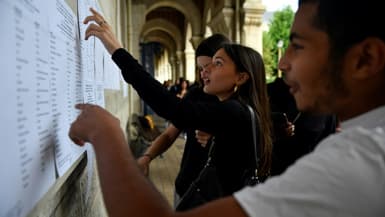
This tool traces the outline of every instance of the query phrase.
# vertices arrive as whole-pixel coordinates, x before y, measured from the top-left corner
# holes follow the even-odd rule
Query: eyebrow
[[[295,39],[303,39],[305,38],[299,35],[299,34],[295,32],[291,32],[289,38],[290,41],[293,41]]]
[[[210,62],[208,62],[204,64],[201,65],[197,64],[197,67],[200,68],[204,68],[211,64],[212,64],[211,60]]]
[[[223,57],[221,56],[217,56],[213,58],[213,60],[220,59],[223,61],[225,61]]]

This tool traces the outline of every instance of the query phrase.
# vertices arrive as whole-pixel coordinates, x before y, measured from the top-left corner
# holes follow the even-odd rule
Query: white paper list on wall
[[[0,87],[3,95],[1,99],[4,104],[1,114],[6,121],[1,122],[2,153],[0,167],[2,178],[0,189],[0,216],[24,216],[44,194],[55,181],[55,172],[54,167],[52,118],[50,85],[49,44],[48,12],[42,5],[43,1],[12,1],[0,0],[0,8],[2,32],[0,36],[2,56],[1,60],[2,76],[7,79]]]
[[[120,87],[120,81],[122,81],[121,77],[121,73],[119,68],[118,67],[113,61],[110,54],[106,52],[104,56],[104,87],[107,89],[118,90],[122,89]]]
[[[57,108],[54,115],[55,131],[55,163],[58,176],[62,176],[84,152],[84,148],[79,147],[73,144],[68,137],[69,126],[76,118],[79,112],[74,107],[75,104],[83,102],[83,80],[80,53],[81,51],[79,47],[80,42],[77,18],[75,14],[63,0],[57,0],[53,2],[51,13],[49,14],[50,20],[50,46],[51,50],[50,61],[51,68],[52,102],[53,100],[52,108]]]
[[[101,11],[98,3],[94,0],[78,0],[77,3],[79,28],[81,32],[80,44],[82,54],[81,59],[86,64],[82,67],[84,71],[83,76],[84,85],[83,89],[84,95],[84,102],[96,104],[102,107],[105,107],[103,80],[104,69],[103,65],[104,54],[106,51],[103,45],[99,40],[92,37],[86,41],[84,38],[84,34],[88,25],[83,24],[84,19],[91,14],[90,9],[91,7],[97,10],[97,11]],[[85,195],[85,202],[87,203],[90,196],[91,187],[93,178],[93,164],[95,157],[93,149],[91,145],[87,143],[85,147],[87,151],[87,183]],[[91,64],[88,59],[92,59],[92,68],[90,68]],[[94,58],[89,58],[91,54]]]
[[[96,89],[95,76],[95,60],[94,62],[95,54],[95,38],[91,37],[87,40],[85,40],[85,32],[88,25],[83,24],[84,19],[91,14],[89,8],[91,7],[95,8],[95,0],[82,0],[77,2],[78,16],[78,20],[80,33],[81,63],[83,80],[83,84],[84,102],[89,103],[96,104],[96,98],[95,93]]]
[[[88,83],[100,84],[85,93],[86,84],[84,75],[91,75],[90,71],[85,71],[82,64],[86,61],[95,66],[95,56],[89,56],[82,62],[82,53],[78,19],[76,15],[63,0],[48,1],[42,0],[0,0],[0,23],[2,30],[0,37],[1,56],[0,63],[3,83],[0,87],[0,99],[3,103],[1,114],[0,133],[2,152],[0,160],[0,174],[3,175],[0,187],[0,217],[26,216],[54,183],[56,178],[64,174],[84,152],[84,148],[79,147],[72,143],[68,137],[69,126],[77,116],[79,112],[73,107],[77,103],[84,102],[87,94],[92,95],[90,100],[103,104],[104,100],[103,89],[99,78],[103,77],[100,70],[87,78]]]

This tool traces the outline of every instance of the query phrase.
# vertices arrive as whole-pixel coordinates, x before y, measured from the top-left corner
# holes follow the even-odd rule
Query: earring
[[[235,84],[233,91],[234,93],[237,92],[238,88],[237,84],[236,86]]]

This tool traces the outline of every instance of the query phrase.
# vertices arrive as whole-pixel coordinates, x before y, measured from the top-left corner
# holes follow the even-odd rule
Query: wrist
[[[124,134],[121,130],[117,129],[115,131],[105,132],[107,131],[101,132],[96,132],[91,135],[90,136],[89,142],[94,145],[95,151],[100,150],[104,151],[109,150],[107,151],[119,150],[121,146],[126,146],[127,144]],[[105,145],[107,144],[112,144],[110,145]],[[108,135],[110,136],[105,136]]]
[[[150,162],[151,161],[154,159],[153,155],[149,154],[150,153],[146,153],[141,156],[143,158],[148,158]]]
[[[107,48],[108,51],[111,55],[115,53],[118,49],[123,48],[123,46],[122,46],[118,43],[116,43]]]

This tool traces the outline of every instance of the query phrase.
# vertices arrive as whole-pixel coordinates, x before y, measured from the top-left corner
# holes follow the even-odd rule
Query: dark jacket
[[[272,83],[268,84],[268,91],[272,112],[279,113],[286,113],[288,121],[292,122],[297,119],[294,124],[295,126],[295,136],[275,136],[273,147],[273,158],[271,175],[278,175],[282,173],[299,158],[313,151],[317,144],[323,139],[329,135],[335,133],[337,122],[336,115],[318,115],[300,112],[297,109],[294,97],[290,94],[288,86],[284,82],[282,78],[278,78]],[[274,122],[275,118],[273,118],[273,125],[278,125]]]
[[[244,171],[255,164],[253,152],[254,148],[252,138],[252,131],[250,115],[247,107],[234,98],[219,102],[193,102],[189,100],[182,100],[169,92],[157,81],[148,74],[143,68],[128,52],[123,49],[118,49],[112,56],[113,59],[121,69],[124,79],[133,86],[140,96],[157,114],[166,119],[171,121],[178,129],[184,129],[189,128],[202,130],[215,136],[216,146],[213,158],[213,161],[217,168],[219,178],[226,195],[229,195],[243,187],[242,178]]]
[[[176,178],[175,183],[176,192],[180,195],[184,194],[192,182],[198,175],[207,161],[209,146],[203,147],[197,141],[195,137],[195,128],[188,128],[183,130],[186,132],[186,142],[184,146],[184,149],[179,172]],[[202,88],[198,86],[194,86],[189,89],[183,100],[189,100],[193,102],[218,102],[218,97],[209,95],[203,92]]]

